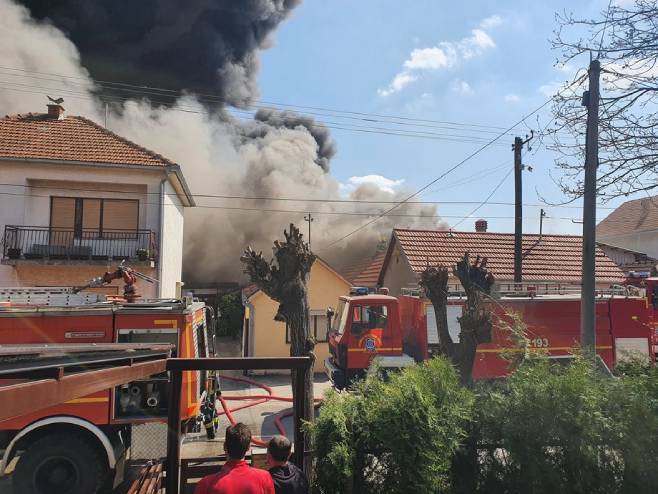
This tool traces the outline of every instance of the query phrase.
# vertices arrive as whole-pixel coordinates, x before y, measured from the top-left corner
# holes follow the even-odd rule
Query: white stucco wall
[[[181,281],[182,273],[183,225],[184,225],[183,212],[184,208],[170,183],[166,182],[164,191],[163,204],[162,239],[160,257],[161,266],[160,279],[160,297],[167,298],[172,298],[176,296],[176,283]]]
[[[55,196],[135,199],[139,200],[139,229],[151,230],[160,236],[160,184],[165,175],[163,168],[144,169],[134,167],[130,168],[96,167],[88,165],[51,164],[12,162],[0,162],[0,183],[14,186],[0,185],[0,235],[4,235],[5,225],[37,226],[48,227],[50,219],[50,197]],[[19,270],[10,265],[0,265],[0,286],[23,286]],[[73,284],[74,280],[68,280],[70,269],[65,269],[62,265],[62,278],[57,284],[67,286]],[[145,287],[142,291],[146,297],[152,297],[157,295],[155,288]],[[46,270],[49,274],[44,273],[44,279],[52,280],[52,266]],[[94,266],[95,271],[104,270],[103,266]],[[30,275],[30,284],[39,278]],[[38,269],[38,263],[34,263],[32,270]],[[180,253],[176,265],[181,265]],[[148,275],[156,276],[155,272]],[[151,271],[145,268],[141,271]],[[88,271],[81,267],[81,271]]]
[[[630,234],[605,236],[597,235],[597,241],[611,245],[646,254],[651,257],[658,258],[658,230],[653,230],[651,231],[639,232]]]

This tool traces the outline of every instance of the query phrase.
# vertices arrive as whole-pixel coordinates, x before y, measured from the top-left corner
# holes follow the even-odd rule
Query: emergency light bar
[[[350,290],[350,295],[368,295],[370,290],[366,287],[351,287]]]

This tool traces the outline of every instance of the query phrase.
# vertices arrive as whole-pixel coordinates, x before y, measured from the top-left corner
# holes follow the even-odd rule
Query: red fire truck
[[[18,461],[13,471],[14,494],[65,492],[71,494],[94,494],[89,485],[99,486],[113,477],[115,487],[121,481],[127,450],[135,445],[134,428],[140,425],[162,423],[166,438],[167,394],[167,375],[163,374],[82,397],[0,423],[0,476],[18,454]],[[159,343],[171,344],[173,356],[190,357],[208,356],[210,339],[208,328],[211,317],[203,303],[186,300],[160,300],[140,302],[109,301],[99,294],[64,288],[60,289],[0,289],[0,344],[57,344],[62,347],[72,343],[78,348],[85,345]],[[185,372],[181,397],[181,416],[186,420],[196,417],[204,378],[194,372]]]
[[[348,296],[341,296],[329,332],[330,355],[325,362],[325,369],[335,387],[339,389],[345,388],[355,378],[363,376],[376,356],[380,366],[386,368],[398,368],[427,359],[438,351],[438,337],[433,307],[428,300],[419,296],[407,295],[396,297],[380,294],[365,294],[357,288]],[[550,357],[569,356],[580,341],[580,294],[568,293],[561,287],[554,293],[538,294],[536,286],[523,291],[498,295],[496,302],[491,304],[494,314],[494,326],[491,343],[479,344],[472,377],[479,379],[504,377],[509,371],[509,363],[502,354],[516,350],[508,326],[511,322],[510,311],[519,313],[526,325],[530,348],[547,352]],[[596,295],[596,349],[603,362],[611,369],[630,354],[642,355],[655,361],[656,327],[658,308],[658,278],[648,278],[642,291],[625,287]],[[460,329],[458,321],[465,300],[457,296],[449,298],[447,311],[449,329],[453,341],[458,341]]]

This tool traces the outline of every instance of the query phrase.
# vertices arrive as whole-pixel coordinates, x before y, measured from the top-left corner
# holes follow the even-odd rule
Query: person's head
[[[284,436],[279,435],[275,436],[269,441],[267,449],[267,461],[270,466],[284,465],[288,461],[291,451],[291,442]]]
[[[249,448],[251,440],[251,432],[245,424],[241,423],[237,423],[237,424],[227,427],[225,436],[224,449],[229,459],[238,460],[244,458]]]

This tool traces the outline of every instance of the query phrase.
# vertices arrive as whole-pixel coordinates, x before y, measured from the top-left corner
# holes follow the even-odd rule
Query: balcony
[[[151,262],[157,259],[155,233],[149,230],[121,230],[103,231],[83,229],[6,225],[4,231],[2,247],[2,264],[14,264],[22,262],[70,263],[103,263],[109,261]]]

